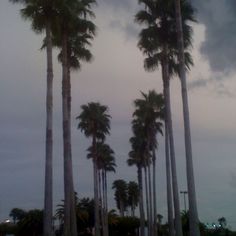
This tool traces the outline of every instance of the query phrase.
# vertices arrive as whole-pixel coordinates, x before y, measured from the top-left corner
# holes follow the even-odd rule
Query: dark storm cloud
[[[212,71],[228,72],[234,70],[236,66],[236,56],[235,52],[236,44],[236,26],[235,28],[236,20],[236,1],[234,0],[193,0],[193,3],[197,10],[197,17],[199,22],[205,25],[206,29],[205,34],[206,38],[201,47],[201,52],[209,61]]]

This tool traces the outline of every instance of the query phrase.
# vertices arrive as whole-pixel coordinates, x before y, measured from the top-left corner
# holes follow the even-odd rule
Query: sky
[[[235,76],[236,60],[236,34],[235,25],[236,21],[235,0],[191,0],[197,11],[198,24],[193,24],[194,38],[192,53],[195,65],[187,75],[189,92],[189,104],[192,134],[192,141],[196,188],[199,217],[201,221],[211,223],[224,216],[232,229],[236,229],[236,167],[235,152],[236,128],[235,124],[236,116],[235,104],[236,98],[236,80]],[[7,1],[0,1],[0,106],[1,110],[0,121],[0,220],[8,219],[10,210],[15,207],[24,209],[43,208],[44,169],[45,149],[45,105],[46,83],[46,58],[45,51],[40,51],[43,35],[37,35],[31,30],[30,23],[21,19],[19,12],[20,6],[11,4]],[[92,162],[86,158],[86,150],[90,143],[77,128],[76,116],[80,113],[80,105],[93,101],[107,105],[112,118],[111,125],[111,135],[106,139],[115,152],[117,167],[116,174],[109,174],[109,208],[115,208],[114,194],[111,185],[115,179],[136,180],[136,168],[127,167],[126,162],[130,148],[129,139],[132,135],[130,125],[134,108],[133,101],[140,96],[140,91],[147,92],[152,89],[162,93],[162,84],[160,70],[150,73],[143,70],[143,56],[137,47],[138,34],[142,27],[134,24],[134,15],[140,7],[136,0],[98,0],[98,4],[94,9],[96,16],[97,34],[91,50],[95,58],[91,64],[83,64],[81,70],[72,74],[72,140],[74,177],[75,189],[80,197],[93,196],[92,173]],[[63,168],[61,98],[61,68],[56,58],[58,52],[54,50],[54,194],[54,207],[63,199]],[[186,190],[186,177],[182,107],[179,78],[174,78],[171,82],[171,94],[177,168],[179,190]],[[166,193],[164,147],[163,137],[158,136],[159,143],[157,169],[157,198],[158,212],[166,217]],[[183,196],[180,196],[181,209],[184,209]]]

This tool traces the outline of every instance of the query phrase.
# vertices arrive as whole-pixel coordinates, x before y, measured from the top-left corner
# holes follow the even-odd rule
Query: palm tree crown
[[[179,74],[178,64],[178,47],[176,37],[176,25],[175,14],[174,1],[166,0],[155,1],[151,0],[140,0],[139,2],[145,5],[145,10],[141,10],[136,14],[135,19],[136,22],[147,27],[142,29],[139,35],[139,39],[138,46],[143,52],[143,54],[147,56],[144,61],[144,66],[146,70],[151,71],[155,70],[159,65],[163,63],[164,56],[163,53],[165,52],[168,59],[169,65],[169,71],[170,75]],[[185,65],[188,70],[193,63],[192,58],[188,51],[192,45],[192,29],[188,22],[196,22],[194,15],[194,10],[189,2],[185,0],[181,0],[181,5],[183,9],[183,32],[184,36],[185,56]]]
[[[83,105],[81,106],[82,110],[81,114],[76,118],[80,120],[78,127],[85,135],[87,137],[95,136],[98,140],[104,140],[106,135],[110,133],[109,128],[110,130],[110,119],[111,115],[107,114],[108,108],[98,103],[90,102],[92,103],[88,103],[88,105]]]

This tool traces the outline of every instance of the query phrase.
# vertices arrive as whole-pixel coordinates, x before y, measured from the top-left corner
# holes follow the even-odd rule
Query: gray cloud
[[[123,9],[130,10],[135,3],[136,5],[136,0],[117,0],[119,1],[115,0],[99,0],[101,1],[97,1],[103,4],[105,4],[112,7],[113,8],[118,9],[116,8]]]
[[[201,52],[209,61],[212,70],[214,71],[227,72],[235,69],[236,63],[236,55],[233,49],[236,47],[236,31],[235,27],[236,21],[236,12],[235,14],[236,0],[207,0],[209,1],[201,0],[199,1],[195,0],[193,2],[197,10],[197,17],[199,22],[204,24],[206,28],[205,34],[206,38],[201,47]]]
[[[232,98],[236,96],[235,91],[234,91],[228,86],[224,83],[222,82],[230,79],[232,74],[227,71],[225,73],[223,72],[213,72],[211,76],[208,78],[206,78],[203,76],[202,75],[196,79],[192,81],[189,81],[187,85],[189,90],[195,90],[197,89],[209,87],[211,85],[212,88],[213,86],[213,92],[218,96]]]
[[[206,87],[209,81],[210,80],[202,79],[198,79],[196,80],[189,83],[188,82],[188,86],[189,90],[192,90],[197,88]]]
[[[234,189],[236,189],[236,173],[234,172],[230,172],[230,176],[229,185]]]
[[[206,29],[205,34],[206,38],[201,47],[201,52],[205,57],[209,61],[211,69],[218,72],[228,73],[230,71],[234,71],[236,66],[236,55],[233,48],[236,48],[236,28],[234,27],[236,23],[236,14],[234,10],[236,6],[236,0],[207,0],[209,1],[201,0],[192,0],[193,4],[197,11],[197,18],[199,22],[205,25]],[[102,4],[106,4],[107,6],[111,7],[115,10],[121,10],[126,13],[131,14],[131,12],[135,12],[134,9],[138,9],[138,5],[136,0],[100,0]],[[124,31],[128,37],[137,38],[138,31],[134,24],[127,24],[119,28]]]
[[[215,87],[216,92],[219,96],[232,98],[235,97],[235,94],[228,89],[221,81],[220,83],[217,83],[216,85],[216,89]]]
[[[127,39],[137,39],[139,34],[140,29],[138,27],[134,22],[128,22],[122,23],[122,22],[118,20],[114,20],[112,21],[111,21],[109,25],[112,29],[116,29],[121,31],[125,33]]]

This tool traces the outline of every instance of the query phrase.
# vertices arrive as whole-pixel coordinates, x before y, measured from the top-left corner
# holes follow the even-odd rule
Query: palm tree
[[[127,187],[128,187],[126,181],[122,180],[123,179],[118,179],[113,182],[112,189],[116,190],[115,191],[115,197],[117,208],[118,208],[120,212],[120,216],[124,217],[124,214],[126,210],[128,204]]]
[[[46,37],[44,42],[46,47],[47,57],[47,72],[46,105],[46,136],[45,147],[46,151],[45,172],[45,181],[44,204],[44,236],[51,236],[53,233],[53,202],[52,183],[53,167],[52,169],[53,149],[53,90],[53,74],[52,51],[52,27],[55,26],[55,20],[57,15],[55,7],[57,3],[56,4],[56,0],[51,1],[33,0],[10,0],[11,2],[16,3],[21,3],[25,6],[21,10],[21,14],[23,18],[31,21],[32,29],[37,33],[41,33],[45,30]]]
[[[103,235],[106,236],[108,235],[108,213],[107,192],[107,173],[110,172],[115,172],[115,168],[116,166],[115,161],[114,152],[110,147],[109,145],[102,142],[98,142],[97,145],[97,161],[98,165],[99,185],[98,190],[99,188],[99,202],[101,203],[101,207],[100,209],[101,213],[102,227],[103,231]],[[91,145],[88,149],[88,153],[87,157],[89,158],[93,158],[93,148]]]
[[[157,212],[156,211],[156,174],[155,176],[156,168],[156,155],[155,151],[157,147],[157,142],[156,137],[158,133],[162,133],[162,124],[160,120],[163,116],[164,103],[162,94],[158,94],[153,90],[148,93],[149,94],[142,93],[142,99],[136,99],[134,103],[136,108],[136,109],[133,115],[136,119],[135,121],[137,126],[143,127],[144,136],[146,139],[146,153],[147,157],[146,162],[146,166],[144,166],[145,174],[147,169],[148,175],[149,201],[146,203],[149,204],[150,202],[150,207],[147,206],[147,210],[150,211],[150,230],[152,235],[152,232],[155,236],[157,232],[156,217]],[[152,161],[153,167],[153,184],[151,188],[150,165]],[[152,192],[151,190],[153,186],[153,198],[152,196]],[[152,159],[148,158],[152,155]],[[152,205],[152,198],[153,200],[153,208]],[[151,211],[154,207],[153,212]]]
[[[151,71],[155,70],[160,64],[162,68],[162,75],[164,90],[165,108],[166,126],[168,130],[169,138],[170,156],[171,160],[172,180],[173,194],[174,200],[176,229],[177,235],[182,235],[182,231],[180,214],[178,190],[175,157],[173,133],[171,114],[169,82],[170,77],[178,73],[177,46],[175,41],[176,31],[175,15],[173,1],[159,0],[160,1],[144,0],[139,1],[145,5],[145,10],[142,10],[137,13],[135,18],[138,23],[148,26],[142,30],[140,34],[140,39],[138,45],[139,47],[147,57],[144,62],[145,69]],[[194,21],[192,7],[185,1],[181,1],[182,4],[185,9],[183,18],[184,26],[185,52],[186,58],[185,63],[185,67],[189,68],[192,63],[191,55],[187,51],[191,45],[191,35],[192,31],[187,22]]]
[[[107,173],[110,172],[115,172],[115,167],[116,167],[114,155],[114,151],[106,144],[103,144],[103,148],[102,148],[99,160],[100,160],[100,166],[99,166],[101,174],[102,182],[102,187],[103,197],[102,204],[103,202],[102,211],[103,212],[102,217],[104,222],[104,226],[103,228],[104,232],[103,234],[104,236],[108,236],[109,235],[108,228],[108,210],[107,191]]]
[[[98,236],[100,235],[100,226],[99,209],[98,182],[98,162],[97,147],[97,143],[105,140],[106,135],[108,135],[110,131],[110,115],[108,114],[108,110],[107,106],[104,106],[99,103],[97,103],[91,102],[93,103],[89,103],[86,105],[82,105],[81,107],[82,111],[81,114],[75,119],[79,119],[78,129],[79,129],[84,133],[86,137],[91,137],[92,139],[93,166],[94,170],[94,188],[95,210],[95,235]]]
[[[54,41],[61,49],[61,54],[59,57],[62,63],[62,102],[63,124],[63,139],[64,161],[64,181],[65,203],[65,235],[67,236],[71,235],[76,236],[77,234],[76,219],[75,204],[73,195],[74,191],[72,163],[71,138],[71,93],[70,70],[80,68],[80,61],[91,61],[91,54],[85,46],[90,45],[89,39],[93,39],[95,31],[95,27],[93,23],[86,18],[94,16],[93,12],[91,10],[91,5],[96,2],[93,0],[72,0],[70,1],[61,1],[58,5],[58,11],[60,16],[59,23],[59,28],[56,32]]]
[[[134,217],[135,215],[135,208],[137,207],[138,203],[138,184],[136,182],[132,181],[131,180],[128,184],[128,205],[130,206],[131,210],[131,216]]]
[[[156,213],[156,194],[155,173],[156,157],[155,150],[157,147],[157,142],[156,137],[157,133],[162,133],[160,120],[162,116],[163,104],[163,99],[162,95],[158,94],[154,91],[149,91],[149,94],[142,93],[142,99],[136,99],[134,103],[136,109],[133,114],[132,129],[135,136],[130,139],[132,150],[129,154],[128,165],[133,165],[135,164],[138,168],[138,181],[140,189],[142,189],[142,176],[142,172],[141,168],[144,168],[145,185],[146,193],[146,201],[147,215],[149,235],[156,234],[157,230],[156,229],[155,217]],[[142,192],[140,190],[140,215],[143,214]],[[153,183],[151,186],[151,176],[150,165],[153,164]],[[143,227],[142,222],[140,222],[141,228],[141,234],[144,233],[142,227]],[[154,209],[152,213],[152,198],[153,200],[153,205],[155,209]],[[153,193],[153,198],[152,195],[152,191]],[[142,220],[142,217],[139,218]],[[153,191],[151,190],[153,187]]]
[[[143,175],[142,171],[143,163],[143,158],[144,144],[144,140],[139,136],[141,135],[135,135],[134,137],[130,138],[130,141],[132,149],[129,153],[129,160],[128,158],[127,163],[130,167],[131,166],[135,165],[137,168],[137,175],[139,190],[139,200],[140,222],[140,235],[143,236],[145,235],[144,231],[145,225],[145,215],[144,210],[143,191]]]
[[[181,4],[181,0],[175,0],[176,19],[178,48],[178,56],[180,67],[179,69],[180,71],[181,90],[182,94],[183,112],[184,121],[185,141],[186,163],[187,176],[187,180],[189,199],[189,211],[190,233],[191,236],[200,236],[199,223],[197,208],[196,195],[195,188],[194,173],[192,155],[191,137],[190,124],[189,112],[188,103],[188,97],[187,92],[186,77],[185,62],[186,60],[184,52],[185,45],[184,38],[184,19],[183,14],[184,16],[185,10]],[[182,14],[180,13],[182,9]]]
[[[148,174],[147,169],[149,165],[150,167],[151,161],[151,157],[149,149],[149,141],[145,124],[144,118],[142,115],[147,113],[141,109],[136,109],[134,113],[133,114],[135,117],[132,122],[132,130],[135,136],[130,139],[132,150],[129,154],[129,155],[132,159],[131,160],[132,162],[137,161],[140,166],[140,167],[144,169],[144,182],[146,206],[147,219],[148,227],[148,235],[152,234],[151,233],[151,223],[150,204],[151,200],[150,199],[150,191],[149,193],[150,184],[148,184]],[[143,102],[141,99],[141,102],[140,107],[143,107]],[[139,178],[139,174],[138,172],[138,176]]]

